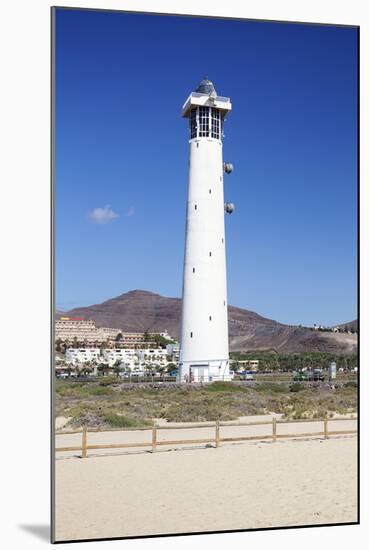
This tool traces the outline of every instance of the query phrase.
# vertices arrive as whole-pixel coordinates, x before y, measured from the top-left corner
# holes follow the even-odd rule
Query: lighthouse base
[[[218,381],[231,381],[233,378],[233,372],[231,376],[229,369],[229,362],[228,358],[223,360],[196,362],[189,362],[183,361],[179,363],[179,374],[178,378],[181,383],[200,383],[204,382],[206,383]]]

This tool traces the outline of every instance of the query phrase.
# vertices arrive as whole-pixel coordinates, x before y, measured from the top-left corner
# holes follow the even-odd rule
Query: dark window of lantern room
[[[211,128],[211,137],[218,139],[220,138],[220,111],[216,109],[212,108],[211,117],[211,123],[212,121]]]
[[[196,109],[192,109],[190,113],[190,125],[191,139],[197,137],[197,126],[196,113]]]

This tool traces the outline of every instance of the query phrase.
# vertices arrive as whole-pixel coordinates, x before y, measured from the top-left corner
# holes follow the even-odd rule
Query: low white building
[[[97,362],[100,358],[100,353],[99,349],[95,348],[69,348],[66,350],[65,359],[66,363],[71,363],[75,365],[79,363],[93,362],[93,361]]]
[[[137,352],[133,349],[116,348],[112,349],[107,348],[103,350],[103,362],[107,363],[109,366],[113,366],[118,361],[124,366],[128,366],[132,367],[138,360],[137,356]]]
[[[103,362],[107,363],[110,366],[114,366],[117,361],[119,361],[122,367],[128,367],[134,370],[141,370],[150,365],[158,365],[165,366],[168,362],[167,358],[168,354],[166,349],[158,349],[154,348],[146,349],[131,349],[117,348],[111,349],[107,348],[103,350]]]

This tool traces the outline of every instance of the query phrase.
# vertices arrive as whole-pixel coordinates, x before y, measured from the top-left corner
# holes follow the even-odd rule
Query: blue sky
[[[233,174],[225,178],[225,198],[237,204],[235,213],[226,218],[229,303],[290,324],[332,324],[356,318],[357,238],[357,31],[353,28],[117,13],[58,9],[56,16],[56,306],[61,309],[97,303],[133,289],[146,289],[167,296],[181,296],[188,158],[188,122],[180,117],[183,102],[205,74],[214,82],[218,94],[230,97],[234,107],[225,124],[224,159],[235,165]]]

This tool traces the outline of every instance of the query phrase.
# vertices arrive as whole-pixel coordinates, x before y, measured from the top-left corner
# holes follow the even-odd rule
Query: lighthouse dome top
[[[217,96],[216,91],[214,87],[214,84],[209,80],[207,76],[205,76],[200,82],[198,86],[195,91],[198,93],[202,93]]]
[[[232,106],[229,98],[218,96],[215,90],[214,85],[206,76],[200,82],[195,91],[191,92],[182,108],[182,117],[188,117],[192,109],[197,106],[210,107],[217,109],[220,111],[223,118],[226,116],[227,112],[231,110]]]

